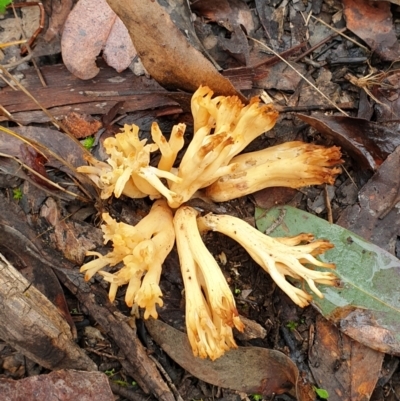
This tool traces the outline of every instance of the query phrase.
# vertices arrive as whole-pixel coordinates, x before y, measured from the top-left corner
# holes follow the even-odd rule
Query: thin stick
[[[31,56],[32,62],[40,80],[43,87],[48,87],[41,72],[37,64],[35,59],[33,58],[33,54],[31,49],[31,45],[32,45],[36,38],[42,30],[44,26],[44,18],[45,20],[44,9],[42,3],[35,3],[20,3],[16,4],[12,3],[11,6],[13,10],[14,16],[19,25],[20,30],[26,44],[21,50],[21,55],[25,55],[27,53]],[[40,11],[40,22],[39,27],[28,41],[26,37],[25,31],[23,29],[21,20],[18,16],[15,9],[17,7],[21,8],[29,6],[38,6]]]
[[[28,54],[28,55],[14,62],[12,62],[8,64],[3,64],[3,67],[8,70],[14,68],[23,63],[26,62],[30,61],[32,58],[32,54]],[[18,90],[13,86],[7,81],[6,81],[10,87],[11,87],[15,90]],[[1,75],[0,75],[3,79],[4,80],[6,79]]]
[[[325,202],[327,210],[327,214],[328,222],[332,224],[333,224],[333,216],[332,211],[331,204],[328,192],[327,185],[325,185],[324,188],[324,194]]]
[[[370,53],[370,50],[366,47],[361,44],[352,38],[346,35],[340,30],[337,29],[331,26],[324,21],[312,15],[310,17],[317,21],[326,26],[338,34],[344,37],[348,40],[352,42],[369,53]]]
[[[248,36],[248,38],[258,43],[269,51],[271,52],[280,59],[289,67],[293,70],[312,87],[331,104],[336,109],[346,116],[350,116],[347,113],[340,108],[328,97],[321,91],[309,80],[288,62],[276,52],[271,48],[266,45],[262,42],[254,38]]]
[[[0,111],[11,121],[12,121],[20,126],[22,126],[23,125],[16,120],[14,118],[11,114],[11,113],[7,112],[9,111],[7,110],[0,104]]]
[[[353,184],[358,191],[359,189],[353,178],[351,176],[348,171],[345,167],[343,163],[341,166]]]
[[[76,194],[65,189],[58,184],[48,179],[24,163],[16,157],[4,153],[0,153],[0,157],[3,157],[15,160],[18,163],[23,167],[33,174],[41,179],[51,186],[71,196],[76,199],[86,202],[87,200]]]
[[[183,400],[178,391],[175,385],[168,374],[165,370],[161,364],[155,357],[150,354],[148,356],[155,364],[160,371],[162,375],[163,375],[171,389],[177,401],[183,401]]]
[[[297,58],[293,60],[293,62],[297,62],[301,60],[304,57],[315,51],[318,48],[327,42],[332,39],[340,33],[337,32],[335,32],[324,39],[320,41],[320,42],[313,46],[298,57]],[[343,28],[343,29],[338,32],[342,32],[341,33],[346,32],[347,28]]]

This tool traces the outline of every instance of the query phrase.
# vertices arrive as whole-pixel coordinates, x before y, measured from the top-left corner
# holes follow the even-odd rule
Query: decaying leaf
[[[397,246],[400,222],[400,217],[397,205],[400,200],[400,179],[399,175],[400,167],[400,147],[398,147],[385,161],[374,175],[360,191],[358,195],[358,202],[344,210],[337,222],[337,224],[350,230],[388,251],[392,254],[399,256]]]
[[[80,0],[69,15],[65,24],[61,42],[63,59],[64,63],[70,72],[82,79],[90,79],[96,76],[99,70],[95,62],[97,56],[104,50],[104,57],[108,64],[114,67],[118,72],[122,71],[128,67],[136,54],[135,50],[130,39],[127,31],[116,15],[107,4],[106,0]]]
[[[343,0],[344,10],[344,15],[346,19],[347,28],[361,38],[370,46],[371,50],[375,52],[385,60],[395,60],[399,58],[400,45],[397,39],[395,29],[392,23],[392,14],[390,8],[390,3],[385,1],[374,1],[370,2],[362,0]]]
[[[148,73],[163,86],[194,92],[200,85],[206,85],[219,95],[236,95],[245,100],[242,94],[238,93],[229,80],[220,75],[214,66],[202,53],[198,48],[188,28],[180,29],[177,25],[180,16],[174,10],[186,2],[181,0],[177,1],[163,2],[165,8],[156,1],[144,2],[140,0],[107,0],[110,6],[126,25],[139,56]]]
[[[18,127],[14,129],[15,135],[11,135],[4,132],[0,132],[0,145],[3,157],[13,157],[24,163],[29,155],[32,160],[28,160],[27,167],[34,166],[39,154],[46,159],[45,164],[55,167],[83,184],[81,187],[86,194],[91,193],[91,197],[95,198],[97,194],[90,181],[76,172],[74,168],[86,162],[84,155],[88,152],[77,141],[65,134],[58,131],[46,128],[32,127]],[[63,197],[70,194],[59,191],[60,188],[53,186],[53,193]],[[19,176],[21,168],[15,170],[8,164],[8,174],[14,174]],[[46,189],[39,180],[33,182],[42,189]],[[31,173],[37,172],[36,167]],[[43,180],[47,177],[39,176]],[[50,180],[45,184],[51,184]]]
[[[372,170],[376,170],[379,165],[381,165],[388,155],[391,154],[400,143],[396,124],[393,128],[382,123],[375,123],[364,119],[344,116],[328,116],[322,115],[314,116],[310,116],[299,114],[299,118],[309,124],[325,136],[330,138],[353,158],[357,163],[359,167]]]
[[[67,18],[73,5],[73,0],[60,0],[58,1],[53,1],[50,3],[44,1],[44,7],[48,15],[50,15],[49,25],[47,30],[44,36],[45,41],[49,42],[58,35],[60,34]]]
[[[314,341],[310,345],[308,357],[309,357],[309,365],[318,387],[327,390],[329,394],[329,401],[338,401],[351,400],[356,401],[369,400],[372,393],[380,376],[384,354],[367,347],[355,341],[353,341],[347,336],[340,333],[338,329],[329,322],[320,316],[317,316]]]
[[[377,351],[396,355],[400,355],[400,301],[398,295],[398,286],[400,275],[400,261],[388,252],[367,241],[350,231],[301,210],[286,206],[287,207],[271,209],[267,212],[261,209],[256,209],[256,223],[259,230],[264,231],[274,222],[282,209],[286,212],[281,224],[269,235],[278,237],[297,234],[303,232],[312,232],[319,238],[327,238],[335,247],[319,258],[324,261],[329,260],[334,260],[336,265],[336,273],[343,284],[338,288],[321,286],[321,291],[324,295],[324,299],[314,297],[313,303],[322,314],[331,321],[343,332],[353,339]]]
[[[146,326],[153,338],[173,360],[194,376],[204,381],[217,386],[228,388],[251,394],[257,393],[266,396],[285,393],[291,390],[296,390],[299,372],[295,364],[282,352],[258,347],[240,347],[227,353],[215,361],[196,358],[193,354],[186,335],[159,320],[146,320]],[[300,390],[297,394],[299,401],[305,401]]]
[[[249,61],[249,46],[247,38],[241,27],[243,26],[247,34],[251,35],[254,30],[254,24],[250,9],[247,4],[239,0],[221,0],[217,2],[210,0],[197,0],[191,3],[191,8],[196,14],[222,26],[230,33],[229,38],[218,36],[217,40],[221,43],[221,48],[244,65],[248,65]]]

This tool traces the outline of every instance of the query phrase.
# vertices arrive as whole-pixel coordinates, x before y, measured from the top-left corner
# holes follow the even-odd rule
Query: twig
[[[336,32],[330,35],[306,51],[294,60],[294,62],[298,62],[299,61],[304,57],[308,55],[313,52],[321,46],[332,39],[340,33],[346,32],[347,28],[343,28],[338,32]]]
[[[345,167],[343,163],[341,166],[349,178],[350,180],[353,184],[357,190],[359,189],[353,178],[351,176],[348,171]]]
[[[73,138],[75,138],[73,136],[68,130],[62,123],[57,121],[54,117],[45,107],[41,105],[33,95],[22,85],[16,80],[14,76],[7,71],[4,67],[5,66],[0,65],[0,69],[4,75],[5,75],[15,83],[17,87],[27,95],[44,113],[48,116],[50,120],[57,129],[63,128],[64,132],[65,132]]]
[[[20,164],[23,167],[49,185],[73,197],[73,198],[78,199],[84,202],[87,202],[88,200],[78,195],[63,188],[58,184],[48,179],[24,163],[16,157],[4,153],[0,153],[0,157],[3,157],[8,158],[14,160]]]
[[[325,202],[327,210],[327,216],[329,223],[333,224],[333,218],[331,204],[327,188],[327,185],[325,185],[324,188],[324,194]]]
[[[0,111],[11,121],[12,121],[20,126],[22,126],[21,122],[20,124],[17,120],[15,120],[11,114],[11,113],[7,112],[9,111],[7,110],[0,104]]]
[[[176,399],[176,401],[183,401],[183,400],[178,391],[176,388],[175,384],[172,381],[168,374],[163,367],[156,358],[155,358],[150,354],[149,353],[149,358],[156,364],[157,368],[158,368],[173,392]]]
[[[41,72],[34,58],[32,53],[31,46],[37,37],[44,27],[45,17],[44,9],[42,3],[38,2],[32,2],[30,3],[20,3],[16,4],[12,3],[11,6],[13,10],[14,16],[19,25],[20,30],[26,44],[21,50],[21,55],[28,53],[32,61],[34,67],[38,75],[40,81],[43,87],[48,87]],[[24,7],[28,7],[31,6],[38,6],[40,11],[40,22],[39,26],[30,39],[28,40],[22,26],[21,20],[18,16],[15,9],[17,7],[21,8]]]
[[[330,105],[319,105],[297,106],[282,106],[274,104],[274,108],[279,112],[303,112],[319,110],[330,110],[334,107]],[[343,103],[337,105],[342,109],[355,109],[356,105],[352,102],[346,102],[348,103]]]
[[[91,352],[95,354],[103,357],[109,359],[122,360],[126,359],[124,357],[120,357],[107,353],[99,351],[91,347],[84,347],[84,348],[87,352]]]
[[[14,62],[7,64],[2,65],[4,68],[8,70],[16,67],[19,65],[29,61],[32,59],[32,54],[29,54],[29,55],[18,60]],[[1,74],[1,76],[5,82],[7,82],[9,86],[16,90],[14,86],[9,83],[9,82],[5,80],[5,79]]]
[[[340,30],[337,29],[331,26],[324,21],[312,15],[310,17],[317,21],[326,26],[338,34],[342,36],[348,40],[352,42],[358,46],[363,49],[367,52],[370,53],[370,50],[366,47],[361,44],[352,38],[346,35]]]
[[[123,387],[117,384],[111,380],[109,380],[109,382],[111,389],[113,393],[122,397],[130,401],[148,401],[149,397],[137,393],[136,390],[129,388]]]

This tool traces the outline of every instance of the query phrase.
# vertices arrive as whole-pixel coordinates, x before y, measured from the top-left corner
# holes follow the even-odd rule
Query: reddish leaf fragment
[[[150,319],[146,321],[146,326],[154,339],[172,359],[197,378],[217,386],[228,388],[248,393],[256,393],[268,396],[287,392],[296,386],[299,373],[296,366],[289,358],[279,351],[255,347],[241,347],[231,350],[221,357],[214,361],[199,358],[194,356],[186,335],[159,320]],[[299,401],[306,401],[298,391],[298,397]]]
[[[88,372],[69,370],[60,370],[45,375],[35,376],[20,380],[0,379],[0,393],[3,400],[14,401],[25,400],[34,399],[45,401],[59,400],[66,401],[94,401],[113,401],[114,397],[109,384],[107,376],[103,373],[97,372]]]
[[[271,188],[266,188],[253,194],[255,201],[257,206],[267,210],[275,206],[284,205],[289,203],[294,197],[298,193],[297,189],[288,188],[284,187],[269,187]]]
[[[62,123],[66,126],[69,131],[75,138],[80,139],[85,138],[94,134],[102,127],[102,123],[99,121],[88,115],[74,112],[70,112],[66,117],[62,119]]]
[[[390,313],[348,305],[343,307],[338,307],[326,316],[332,322],[339,327],[342,332],[361,343],[382,353],[397,354],[400,347],[400,343],[394,334],[398,332],[400,326],[398,321],[394,321],[390,327],[384,324],[390,320]],[[379,289],[383,293],[386,291],[383,285]]]
[[[53,189],[54,187],[44,179],[40,178],[40,176],[44,178],[49,179],[45,168],[45,164],[48,160],[44,156],[44,155],[37,152],[33,146],[29,146],[24,143],[20,146],[22,158],[23,163],[29,167],[37,173],[36,174],[28,170],[27,174],[31,179],[33,181],[39,185],[45,187],[49,189]]]
[[[360,168],[375,170],[395,149],[400,143],[400,139],[396,129],[387,128],[382,124],[374,123],[363,119],[341,116],[325,116],[321,115],[314,117],[298,114],[299,118],[309,124],[321,133],[329,137],[346,152],[351,155],[358,164]]]
[[[382,59],[391,61],[399,58],[400,46],[397,39],[395,29],[392,21],[393,19],[390,9],[390,3],[385,1],[346,0],[343,0],[344,8],[344,15],[346,19],[347,28],[357,35],[367,43],[373,51],[377,53]]]
[[[384,354],[367,347],[351,339],[345,335],[341,335],[338,329],[329,322],[321,317],[317,317],[316,326],[316,330],[314,340],[309,349],[309,365],[318,387],[322,388],[328,391],[329,395],[329,401],[358,400],[369,400],[380,375]]]

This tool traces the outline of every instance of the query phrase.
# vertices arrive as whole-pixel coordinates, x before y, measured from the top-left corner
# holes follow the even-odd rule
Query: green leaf
[[[369,242],[348,230],[319,218],[306,212],[288,206],[281,208],[275,208],[268,211],[257,208],[255,217],[258,229],[263,232],[277,220],[282,209],[285,213],[282,222],[269,235],[274,237],[281,236],[292,236],[303,232],[312,233],[317,238],[327,239],[336,246],[318,258],[324,261],[336,263],[336,272],[342,283],[340,288],[318,285],[324,296],[323,300],[313,294],[313,305],[327,318],[337,325],[342,331],[361,343],[379,351],[400,355],[400,261],[388,252]]]
[[[1,14],[5,13],[6,7],[13,2],[11,1],[13,0],[0,0],[0,12]]]
[[[17,200],[21,200],[23,197],[23,193],[21,189],[20,188],[16,188],[14,189],[13,190],[13,199]]]
[[[328,391],[324,389],[318,388],[314,386],[313,388],[318,397],[322,399],[328,399],[329,395]]]
[[[89,150],[93,147],[95,140],[96,139],[92,136],[88,136],[90,137],[87,137],[81,142],[84,147],[88,150]]]

